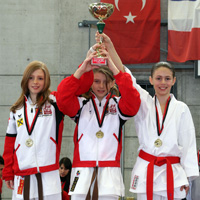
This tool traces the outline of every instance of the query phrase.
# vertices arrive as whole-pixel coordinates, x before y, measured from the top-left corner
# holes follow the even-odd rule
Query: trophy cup
[[[93,3],[89,5],[89,10],[93,17],[97,18],[99,21],[97,23],[97,28],[99,33],[102,34],[105,26],[105,23],[102,21],[110,17],[111,15],[114,11],[114,6],[113,4],[105,3],[99,2],[101,3]],[[91,63],[92,65],[96,65],[100,66],[107,65],[106,60],[100,54],[97,48],[97,57],[92,59]],[[103,41],[103,38],[101,36],[100,41],[100,45]]]

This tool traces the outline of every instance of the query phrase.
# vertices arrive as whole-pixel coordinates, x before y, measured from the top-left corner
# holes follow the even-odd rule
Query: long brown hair
[[[101,73],[105,75],[106,77],[106,81],[107,83],[111,82],[115,80],[113,73],[107,66],[101,66],[103,67],[95,68],[93,70],[94,75],[96,73]],[[118,88],[116,84],[114,84],[114,85],[109,92],[111,92],[111,94],[118,96],[119,96],[119,92]],[[90,87],[90,90],[84,94],[82,96],[88,99],[91,97],[91,93],[92,89]]]
[[[29,94],[28,83],[29,79],[33,72],[39,69],[41,69],[44,73],[44,79],[45,79],[44,83],[44,87],[42,91],[37,95],[36,103],[39,109],[43,106],[46,101],[49,101],[49,96],[51,92],[49,88],[50,86],[50,75],[48,70],[46,66],[43,62],[37,61],[31,61],[33,62],[29,63],[24,72],[23,77],[21,81],[21,85],[22,91],[20,96],[18,100],[11,106],[10,110],[15,113],[17,109],[20,109],[24,104],[25,99],[25,95],[28,96]]]

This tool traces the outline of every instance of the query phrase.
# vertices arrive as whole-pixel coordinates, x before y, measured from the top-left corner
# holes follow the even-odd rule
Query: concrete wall
[[[57,86],[66,74],[71,74],[75,71],[77,67],[85,57],[88,47],[89,37],[88,39],[89,28],[79,28],[77,23],[83,20],[94,20],[88,10],[88,4],[99,1],[83,0],[36,0],[32,1],[28,0],[0,0],[0,83],[1,87],[0,104],[0,154],[3,154],[3,149],[9,111],[10,106],[16,101],[20,93],[20,83],[24,69],[31,60],[40,60],[46,63],[50,71],[52,83],[50,88],[55,91]],[[177,70],[177,95],[178,99],[183,101],[189,105],[195,124],[198,145],[200,145],[200,127],[199,123],[200,113],[200,105],[199,101],[200,97],[199,89],[200,79],[195,79],[193,70]],[[130,174],[136,158],[138,143],[134,127],[133,118],[124,127],[125,132],[124,149],[124,179],[126,190],[126,197],[135,195],[128,192],[130,181]],[[73,133],[75,125],[66,115],[65,120],[61,157],[66,156],[72,159],[73,155]],[[138,80],[148,80],[149,70],[132,70]],[[167,31],[167,27],[161,27],[161,47],[166,49]],[[163,20],[167,19],[167,0],[161,0],[161,17]],[[11,191],[7,189],[4,183],[3,190],[3,199],[11,199]],[[92,26],[90,42],[94,44],[94,35],[97,29]],[[161,60],[166,60],[166,53],[161,51]]]

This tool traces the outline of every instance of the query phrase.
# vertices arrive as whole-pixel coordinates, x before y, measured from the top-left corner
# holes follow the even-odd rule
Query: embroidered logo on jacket
[[[20,177],[19,183],[17,191],[17,194],[22,195],[23,190],[24,186],[24,177]]]
[[[21,119],[17,120],[17,125],[19,128],[22,124],[23,126],[23,118],[19,118]]]
[[[117,113],[116,105],[114,104],[112,105],[110,105],[107,110],[107,114],[109,114],[116,115]]]
[[[73,182],[72,186],[70,190],[71,191],[73,192],[75,188],[79,178],[80,173],[79,169],[76,173],[76,175]]]
[[[77,177],[78,176],[80,175],[80,171],[78,170],[76,173]]]
[[[44,115],[52,115],[51,105],[50,104],[46,105],[45,103],[44,111]]]
[[[40,117],[45,116],[51,116],[52,114],[51,105],[49,104],[45,104],[43,108],[44,109],[40,109],[39,114]]]
[[[131,188],[135,190],[137,186],[139,178],[139,176],[135,175],[133,180]]]

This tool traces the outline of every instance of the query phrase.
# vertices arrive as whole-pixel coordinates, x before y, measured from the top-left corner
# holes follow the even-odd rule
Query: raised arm
[[[120,58],[110,38],[105,34],[104,33],[100,34],[99,35],[98,30],[95,35],[95,37],[97,44],[93,45],[90,49],[88,53],[89,54],[95,51],[97,49],[95,48],[101,47],[99,48],[105,49],[107,50],[112,60],[115,65],[120,71],[124,72],[124,67]],[[99,44],[100,40],[100,37],[104,38],[103,39],[103,43]]]
[[[121,98],[119,102],[119,108],[121,112],[122,113],[129,116],[135,116],[137,113],[140,107],[141,102],[140,95],[136,88],[133,85],[131,77],[128,73],[124,72],[120,72],[116,77],[115,75],[116,81],[116,85],[117,83],[121,96]]]
[[[93,74],[92,69],[97,67],[98,66],[93,66],[90,64],[91,60],[95,55],[95,53],[93,53],[86,57],[86,58],[77,70],[69,77],[67,77],[61,81],[62,82],[58,85],[56,97],[58,106],[60,110],[64,114],[69,116],[70,117],[74,117],[77,113],[80,108],[78,97],[81,93],[79,92],[84,91],[83,93],[87,92],[92,84],[93,82]],[[92,74],[92,78],[91,75],[89,80],[88,81],[86,74],[88,73],[91,72]],[[85,92],[86,87],[88,90],[86,91]]]

